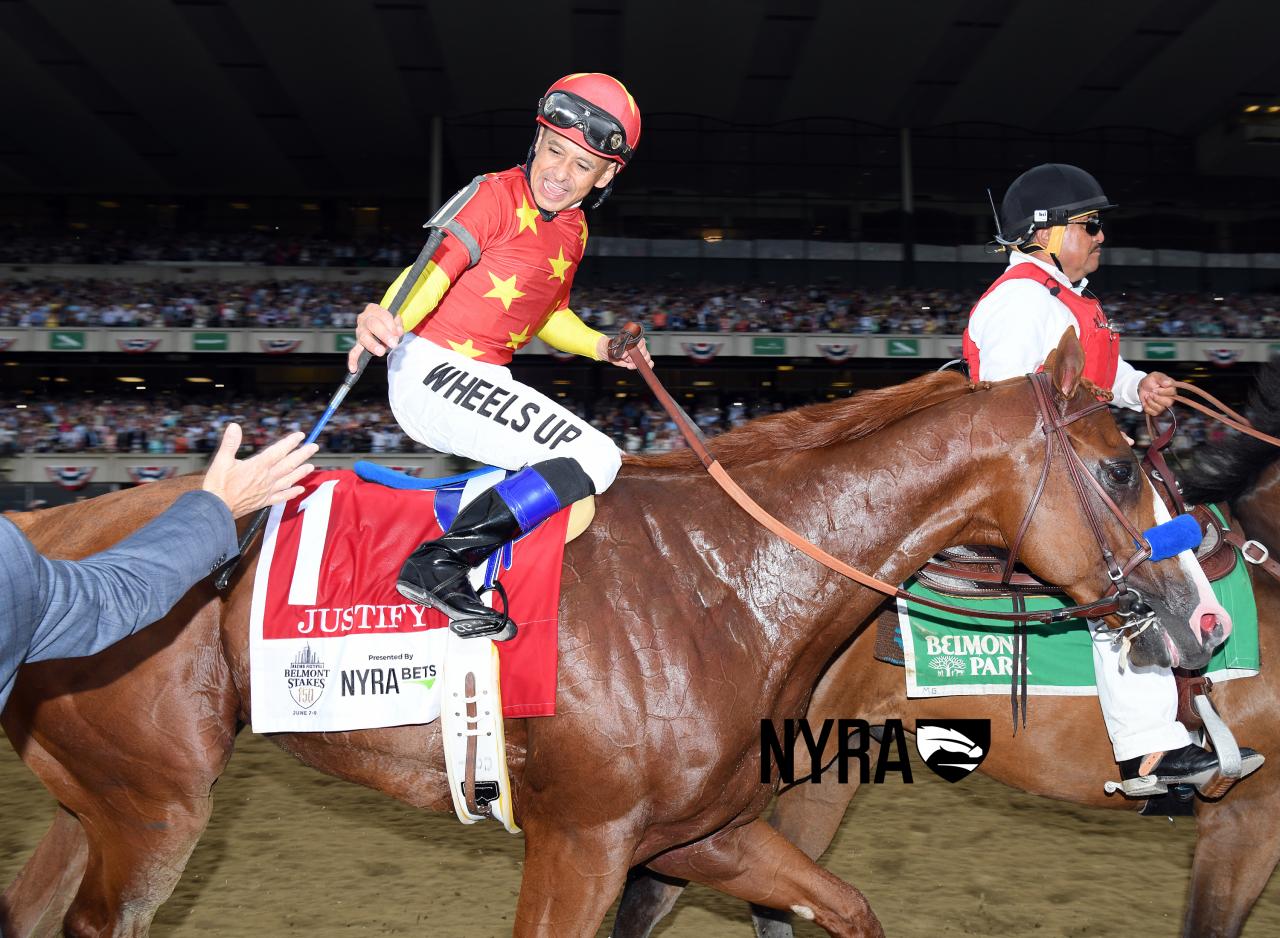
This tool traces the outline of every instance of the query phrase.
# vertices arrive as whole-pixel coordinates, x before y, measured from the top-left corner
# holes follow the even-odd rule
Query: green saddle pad
[[[968,599],[942,596],[912,579],[905,586],[907,592],[973,610],[972,615],[962,616],[898,601],[908,697],[1009,694],[1014,662],[1014,623],[983,618],[982,611],[1012,611],[1011,599]],[[1028,623],[1028,693],[1043,695],[1096,695],[1091,638],[1084,619],[1051,625]],[[1258,616],[1247,564],[1240,558],[1231,574],[1211,585],[1218,599],[1233,619],[1232,635],[1213,653],[1207,673],[1215,682],[1256,675],[1259,670]],[[1058,597],[1036,596],[1026,598],[1026,609],[1035,611],[1065,608],[1070,603]]]

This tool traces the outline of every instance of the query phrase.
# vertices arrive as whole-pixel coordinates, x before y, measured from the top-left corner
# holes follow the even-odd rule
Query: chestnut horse
[[[1029,728],[1013,736],[1008,699],[993,697],[906,698],[903,670],[874,659],[875,626],[863,629],[823,675],[810,704],[808,719],[859,717],[872,723],[898,717],[908,724],[919,717],[990,718],[993,732],[991,751],[978,770],[1016,789],[1085,805],[1135,811],[1135,802],[1103,793],[1101,782],[1117,772],[1095,697],[1033,697]],[[1197,840],[1183,931],[1185,938],[1228,938],[1239,935],[1249,912],[1280,859],[1280,777],[1273,766],[1266,766],[1219,801],[1197,803]],[[1251,538],[1280,549],[1280,450],[1239,434],[1225,447],[1203,450],[1179,476],[1189,503],[1228,503],[1236,521]],[[1220,684],[1213,690],[1213,699],[1241,743],[1256,747],[1271,759],[1280,758],[1280,672],[1273,657],[1280,652],[1280,582],[1257,567],[1250,567],[1258,607],[1262,660],[1270,664],[1259,676]],[[827,850],[858,787],[856,774],[850,784],[799,784],[780,795],[771,821],[786,837],[815,859]],[[674,904],[684,886],[637,870],[628,883],[612,938],[645,938]],[[1280,434],[1280,361],[1264,368],[1250,414],[1255,427],[1273,435]],[[787,916],[756,909],[755,924],[758,938],[793,938]],[[1051,755],[1054,772],[1043,769]]]
[[[881,599],[796,553],[728,502],[687,452],[629,462],[589,530],[568,547],[564,561],[557,717],[509,722],[507,732],[516,814],[527,840],[514,932],[519,938],[593,936],[633,865],[642,864],[772,908],[799,910],[833,936],[876,936],[883,932],[861,893],[822,869],[760,818],[774,791],[760,782],[760,720],[803,716],[823,667]],[[61,805],[52,827],[0,902],[0,927],[11,938],[65,929],[70,936],[141,935],[175,885],[211,811],[211,791],[250,712],[248,624],[254,565],[251,555],[225,598],[205,583],[192,590],[167,619],[93,658],[27,665],[1,718],[9,739]],[[770,510],[822,547],[889,581],[900,580],[948,543],[1011,543],[1042,476],[1045,424],[1030,382],[1020,379],[977,390],[955,374],[932,374],[900,386],[757,420],[715,442],[720,461]],[[279,734],[272,740],[305,763],[423,808],[451,811],[438,724],[341,733]],[[1081,501],[1060,452],[1053,460],[1022,550],[1022,562],[1081,601],[1095,601],[1110,586],[1085,511],[1094,511],[1110,548],[1126,559],[1134,546],[1094,493]],[[40,549],[66,558],[99,550],[152,517],[196,481],[186,478],[17,519]],[[1174,561],[1141,564],[1129,579],[1165,623],[1133,643],[1134,663],[1168,661],[1172,644],[1187,662],[1206,660],[1217,634],[1188,621],[1199,600],[1194,580]],[[1132,454],[1105,408],[1069,424],[1070,440],[1085,465],[1139,530],[1155,524],[1152,492],[1138,481]],[[1073,413],[1094,403],[1080,377],[1083,353],[1069,329],[1048,370],[1058,410]]]

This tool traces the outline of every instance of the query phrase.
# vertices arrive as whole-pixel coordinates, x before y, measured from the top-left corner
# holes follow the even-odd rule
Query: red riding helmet
[[[641,115],[634,99],[621,82],[605,73],[573,73],[553,83],[539,102],[536,122],[605,158],[625,166],[637,147],[641,132]]]

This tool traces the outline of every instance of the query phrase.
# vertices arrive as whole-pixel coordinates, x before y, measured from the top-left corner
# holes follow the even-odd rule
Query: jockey
[[[408,271],[390,286],[380,305],[369,304],[359,316],[349,366],[354,373],[361,349],[388,356],[389,401],[398,422],[411,438],[434,449],[518,472],[467,504],[441,538],[420,545],[405,562],[396,585],[401,595],[444,612],[457,634],[505,640],[515,635],[514,622],[482,602],[469,581],[469,572],[502,546],[572,503],[607,489],[620,469],[621,452],[608,437],[552,399],[513,378],[507,366],[514,353],[536,337],[559,350],[606,361],[608,338],[584,324],[569,306],[570,290],[589,235],[582,203],[598,208],[635,152],[641,134],[641,114],[623,83],[603,73],[576,73],[554,82],[538,103],[535,136],[524,165],[478,177],[448,204],[447,236],[394,319],[386,308]]]
[[[1160,372],[1139,372],[1119,356],[1119,331],[1106,317],[1098,300],[1087,290],[1088,276],[1098,269],[1104,236],[1100,211],[1114,207],[1090,173],[1069,164],[1044,164],[1026,171],[1013,182],[1003,198],[996,241],[1011,253],[1009,265],[973,307],[963,339],[963,351],[972,380],[997,381],[1038,371],[1068,326],[1076,330],[1085,353],[1084,377],[1114,394],[1112,404],[1157,415],[1171,406],[1175,392],[1172,378]],[[1163,792],[1166,785],[1205,782],[1217,771],[1218,756],[1193,743],[1187,729],[1177,721],[1177,690],[1169,668],[1120,669],[1119,649],[1109,641],[1092,642],[1099,700],[1127,795],[1142,796]],[[1261,765],[1262,757],[1242,747],[1246,775]],[[1103,627],[1099,621],[1089,621],[1091,632]],[[1158,784],[1138,782],[1153,775]]]

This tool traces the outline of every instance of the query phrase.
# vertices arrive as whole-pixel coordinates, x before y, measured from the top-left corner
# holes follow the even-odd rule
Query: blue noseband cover
[[[1152,552],[1149,560],[1158,561],[1172,557],[1186,550],[1193,550],[1199,546],[1203,538],[1203,534],[1197,521],[1189,514],[1182,514],[1169,521],[1156,526],[1144,532],[1143,536],[1149,544]]]

